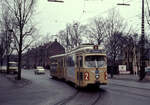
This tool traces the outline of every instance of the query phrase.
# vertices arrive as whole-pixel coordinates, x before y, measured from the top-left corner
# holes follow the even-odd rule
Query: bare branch
[[[33,39],[31,42],[22,49],[22,52],[26,50],[34,41]]]

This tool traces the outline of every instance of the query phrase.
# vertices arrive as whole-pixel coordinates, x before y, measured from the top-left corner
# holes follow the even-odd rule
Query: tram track
[[[90,104],[88,105],[96,105],[102,96],[102,93],[98,92],[98,95],[96,99],[95,97],[95,100]]]
[[[148,98],[150,98],[150,95],[141,94],[133,91],[129,91],[131,92],[124,90],[111,88],[105,88],[111,91],[114,91],[122,93],[130,94],[143,97]]]
[[[58,102],[53,105],[65,105],[76,97],[79,92],[78,90],[77,92],[76,92],[72,95],[64,99],[59,101],[60,102]]]
[[[76,99],[74,98],[79,98],[77,97],[81,95],[86,94],[84,93],[88,94],[86,93],[90,94],[92,93],[86,90],[80,90],[82,91],[79,90],[75,92],[75,93],[68,97],[59,101],[52,105],[71,105],[69,104],[73,105],[77,105],[75,104],[71,104],[73,100],[73,103]],[[94,93],[94,98],[93,96],[91,100],[87,100],[87,101],[88,102],[83,104],[82,101],[81,100],[82,100],[85,100],[83,99],[82,99],[82,95],[81,98],[80,102],[81,101],[82,102],[78,105],[97,105],[99,104],[97,104],[104,94],[105,90],[101,89],[97,91],[95,95]],[[80,95],[77,94],[81,93],[80,94]]]

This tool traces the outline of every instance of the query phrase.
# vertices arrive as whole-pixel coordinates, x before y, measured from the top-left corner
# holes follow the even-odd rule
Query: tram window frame
[[[63,59],[60,58],[59,63],[59,67],[63,67]]]
[[[52,62],[50,65],[50,69],[52,72],[56,72],[58,64],[57,62]]]
[[[83,67],[83,56],[77,56],[76,60],[77,58],[76,62],[77,61],[76,65],[77,63],[77,67],[78,67]],[[80,66],[79,65],[79,63],[80,61]],[[80,58],[82,59],[79,59]],[[79,61],[79,62],[78,62],[78,61]]]
[[[61,60],[58,60],[58,68],[60,68],[61,62]]]
[[[64,67],[68,66],[67,65],[67,59],[66,58],[62,59],[65,61],[63,61],[64,63]]]
[[[68,56],[66,60],[68,62],[66,62],[68,67],[74,67],[75,66],[75,62],[73,58],[73,56]]]

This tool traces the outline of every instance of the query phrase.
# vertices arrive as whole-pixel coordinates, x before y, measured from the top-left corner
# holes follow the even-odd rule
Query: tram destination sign
[[[106,51],[103,50],[98,50],[100,49],[95,50],[97,49],[90,50],[92,49],[88,50],[87,52],[92,53],[104,53]]]

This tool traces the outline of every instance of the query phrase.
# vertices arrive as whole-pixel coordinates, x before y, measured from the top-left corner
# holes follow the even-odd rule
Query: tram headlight
[[[95,78],[98,79],[99,79],[99,72],[98,67],[95,71]]]
[[[95,77],[97,79],[99,79],[99,74],[96,74]]]

